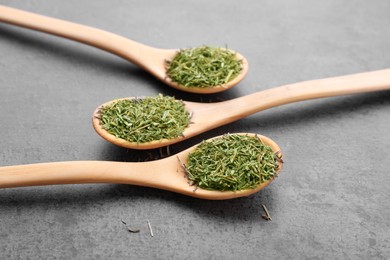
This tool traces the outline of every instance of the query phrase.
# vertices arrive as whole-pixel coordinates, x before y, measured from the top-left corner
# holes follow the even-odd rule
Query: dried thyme
[[[262,214],[262,218],[266,220],[271,221],[272,219],[270,215],[268,210],[264,204],[262,204],[262,206],[265,212],[265,214]]]
[[[172,97],[165,96],[161,95],[153,97],[130,99],[125,99],[119,100],[101,108],[98,116],[103,129],[115,136],[131,142],[143,143],[163,139],[171,139],[180,136],[189,123],[189,114],[186,110],[183,102]]]
[[[151,236],[154,237],[154,235],[152,227],[150,221],[148,220],[147,222],[150,233]]]
[[[227,49],[205,46],[196,48],[192,48],[180,50],[177,54],[171,61],[167,61],[167,75],[175,82],[187,87],[199,87],[201,88],[212,87],[226,84],[239,75],[242,69],[242,61],[237,58],[235,53]]]
[[[127,227],[127,223],[123,220],[120,221],[126,226],[128,232],[133,233],[139,233],[140,231],[140,229],[134,229]]]
[[[234,191],[254,188],[260,184],[276,176],[278,167],[278,162],[272,149],[266,145],[257,137],[244,135],[232,134],[208,141],[204,141],[192,152],[188,155],[188,164],[186,168],[188,174],[188,178],[201,188],[210,190],[229,191]]]

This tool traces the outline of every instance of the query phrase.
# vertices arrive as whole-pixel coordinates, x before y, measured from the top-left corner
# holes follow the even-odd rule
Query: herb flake
[[[263,143],[258,137],[254,136],[234,134],[229,134],[222,137],[207,141],[203,141],[196,149],[189,154],[188,159],[188,164],[186,168],[189,179],[195,183],[198,187],[209,190],[230,191],[234,191],[254,188],[260,184],[267,181],[276,176],[279,165],[275,155],[271,148]]]
[[[237,58],[235,53],[226,48],[221,48],[206,46],[201,46],[203,47],[184,49],[180,50],[171,61],[166,61],[167,65],[167,75],[175,82],[187,87],[195,87],[204,88],[225,85],[239,75],[242,69],[242,61]]]
[[[188,126],[190,118],[183,102],[172,97],[160,95],[152,97],[129,99],[122,99],[100,108],[98,116],[103,129],[115,136],[130,142],[142,143],[165,139],[171,139],[182,135],[184,129]]]

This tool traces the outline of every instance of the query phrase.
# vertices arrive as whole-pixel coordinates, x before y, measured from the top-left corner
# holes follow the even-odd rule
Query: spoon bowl
[[[173,156],[154,161],[133,163],[134,162],[86,161],[77,161],[61,162],[43,163],[24,165],[0,167],[0,188],[10,188],[15,187],[66,184],[99,183],[113,183],[128,184],[156,188],[170,191],[198,198],[212,200],[220,200],[231,199],[250,195],[259,191],[271,183],[275,177],[263,183],[252,189],[236,191],[223,191],[207,190],[190,185],[182,164],[186,164],[189,153],[197,147],[193,146]],[[249,134],[258,137],[265,144],[271,147],[274,153],[278,153],[281,159],[281,152],[280,148],[274,141],[267,137],[261,135]],[[284,164],[280,161],[276,176],[278,175]]]
[[[238,60],[242,60],[242,69],[239,75],[224,85],[205,87],[187,87],[179,84],[171,80],[166,72],[166,61],[172,60],[179,50],[177,49],[162,49],[151,47],[112,33],[87,26],[24,11],[0,5],[0,22],[6,23],[59,36],[83,43],[106,51],[123,58],[140,67],[147,71],[161,81],[176,89],[192,93],[205,94],[215,93],[224,91],[236,85],[244,78],[248,71],[248,63],[244,56],[234,51]]]
[[[390,89],[390,69],[382,70],[324,79],[307,81],[278,87],[269,89],[231,100],[215,103],[201,103],[184,101],[187,111],[192,115],[190,124],[184,131],[182,135],[172,139],[165,139],[143,143],[130,142],[116,137],[102,128],[98,115],[101,107],[118,100],[110,101],[100,106],[94,111],[93,118],[93,125],[97,133],[102,137],[113,144],[132,149],[153,149],[173,144],[184,140],[212,129],[240,119],[257,112],[282,105],[305,100],[359,93],[378,91]]]

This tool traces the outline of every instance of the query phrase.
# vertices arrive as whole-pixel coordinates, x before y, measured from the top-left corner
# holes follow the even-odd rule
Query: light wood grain
[[[93,116],[93,125],[98,134],[108,141],[123,147],[135,149],[149,149],[161,147],[176,143],[197,135],[212,129],[232,122],[261,111],[286,104],[307,100],[360,93],[388,90],[390,89],[390,69],[382,70],[337,77],[314,80],[291,84],[269,89],[227,101],[215,103],[210,103],[184,102],[188,111],[192,114],[191,123],[185,130],[182,136],[172,139],[166,139],[145,143],[138,143],[130,142],[117,138],[106,131],[101,127],[98,117],[98,112],[101,106],[96,109]],[[116,100],[102,104],[106,105]]]
[[[225,85],[206,88],[201,88],[193,87],[189,88],[172,81],[166,74],[166,67],[165,60],[171,60],[179,49],[162,49],[151,47],[112,33],[91,27],[71,22],[36,14],[0,5],[0,22],[6,23],[62,37],[92,46],[106,51],[121,57],[137,65],[150,73],[158,79],[170,86],[183,91],[202,94],[217,93],[228,89],[236,85],[244,78],[248,71],[248,61],[240,54],[235,52],[238,59],[243,60],[243,69],[237,77]]]
[[[155,161],[134,163],[122,162],[98,161],[76,161],[44,163],[0,167],[0,188],[8,188],[30,186],[67,184],[100,183],[117,183],[143,186],[161,189],[203,199],[216,200],[232,199],[239,197],[248,196],[259,191],[271,183],[273,179],[263,183],[253,189],[245,190],[234,192],[225,192],[205,190],[189,184],[181,163],[186,163],[188,155],[195,147],[192,147],[176,155],[160,160]],[[280,151],[280,147],[271,139],[260,135],[256,135],[267,145],[271,147],[274,152]],[[281,162],[277,173],[279,173],[283,165]]]

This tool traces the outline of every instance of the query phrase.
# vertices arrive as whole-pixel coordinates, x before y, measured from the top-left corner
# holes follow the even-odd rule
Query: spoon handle
[[[67,162],[62,162],[42,163],[22,165],[0,167],[0,188],[4,188],[47,185],[64,184],[99,183],[120,183],[154,187],[159,187],[159,184],[164,183],[162,178],[156,177],[156,165],[158,171],[158,165],[152,162],[140,163],[108,162],[109,161],[71,161]]]
[[[237,117],[241,118],[254,113],[274,107],[295,102],[313,99],[352,94],[378,91],[390,89],[390,69],[369,72],[337,77],[314,80],[291,84],[262,91],[253,94],[238,98],[229,101],[223,102],[221,107],[230,117],[235,116],[234,121]]]
[[[55,35],[73,40],[92,46],[96,47],[114,54],[126,59],[133,63],[143,67],[147,66],[141,61],[151,52],[155,51],[156,49],[128,39],[118,35],[98,29],[83,25],[32,13],[0,5],[0,21],[6,23]]]

